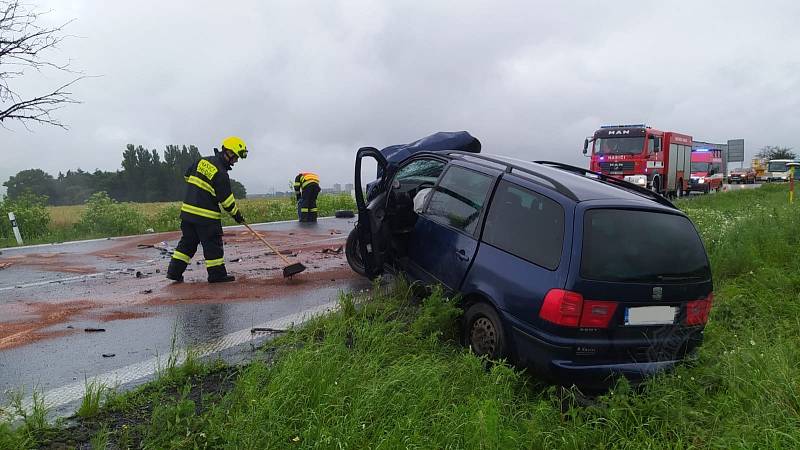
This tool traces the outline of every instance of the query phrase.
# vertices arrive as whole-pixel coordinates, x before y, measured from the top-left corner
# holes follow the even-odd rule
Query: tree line
[[[186,168],[202,156],[195,145],[167,145],[162,157],[158,151],[128,144],[123,152],[121,165],[122,169],[113,172],[97,170],[90,172],[79,169],[60,172],[55,177],[40,169],[29,169],[21,171],[4,182],[8,199],[15,199],[27,193],[47,197],[47,203],[51,205],[63,205],[82,204],[94,193],[104,191],[112,198],[121,202],[153,202],[182,200],[186,187],[184,176]],[[246,189],[240,182],[231,179],[232,190],[236,198],[246,198]]]
[[[794,160],[797,158],[795,153],[791,147],[787,147],[775,146],[768,145],[763,147],[762,147],[756,155],[757,158],[766,160],[779,159],[790,159]]]

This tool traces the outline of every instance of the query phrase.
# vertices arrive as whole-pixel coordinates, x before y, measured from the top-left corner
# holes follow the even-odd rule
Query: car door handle
[[[469,261],[470,258],[467,256],[465,250],[461,249],[457,251],[456,252],[456,257],[462,261]]]

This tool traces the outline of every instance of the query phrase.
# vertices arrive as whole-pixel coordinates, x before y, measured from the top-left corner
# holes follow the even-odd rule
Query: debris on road
[[[111,358],[117,356],[113,353],[103,353],[102,356],[104,358]]]
[[[251,334],[260,333],[283,333],[287,331],[288,330],[270,328],[262,327],[253,327],[255,328],[251,328]]]
[[[0,263],[0,270],[4,269],[12,265],[14,263],[8,262],[2,262],[4,263]]]
[[[142,278],[143,276],[142,272],[140,271],[136,271],[135,276],[137,278]]]
[[[341,254],[343,250],[343,246],[338,246],[340,247],[332,248],[326,248],[318,252],[318,253],[327,254]]]
[[[250,232],[273,252],[277,253],[279,257],[283,260],[286,265],[283,269],[283,274],[284,278],[289,278],[306,270],[306,267],[302,263],[298,262],[292,263],[276,249],[265,239],[260,235],[246,223],[242,223],[246,228]]]
[[[104,332],[107,330],[103,328],[85,328],[84,331],[87,332]]]
[[[153,291],[153,289],[147,289],[139,292],[141,293],[139,294],[151,294]]]

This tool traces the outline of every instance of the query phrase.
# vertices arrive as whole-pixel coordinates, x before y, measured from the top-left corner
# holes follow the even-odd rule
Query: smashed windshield
[[[595,142],[595,153],[601,155],[628,155],[639,154],[643,152],[645,137],[619,137],[617,138],[598,138]]]

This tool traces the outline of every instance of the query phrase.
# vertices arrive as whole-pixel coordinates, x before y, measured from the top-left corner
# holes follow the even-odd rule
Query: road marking
[[[0,287],[0,292],[8,290],[42,286],[54,283],[67,283],[84,280],[101,276],[130,272],[149,267],[150,264],[160,261],[160,259],[145,260],[143,264],[123,269],[115,269],[107,271],[62,278],[58,278],[47,280],[11,286]],[[300,246],[346,239],[346,236],[342,235],[328,238],[304,242],[290,245],[294,246]],[[284,246],[278,246],[276,248],[286,247]]]
[[[176,365],[182,364],[186,359],[187,351],[192,353],[196,358],[203,358],[244,343],[255,340],[256,336],[250,330],[255,327],[278,329],[286,329],[300,325],[314,318],[332,311],[338,308],[338,301],[332,301],[314,307],[238,331],[199,345],[183,349],[177,349],[173,355],[157,356],[141,362],[133,364],[88,378],[84,381],[75,382],[44,392],[42,396],[44,404],[48,409],[62,406],[81,399],[85,394],[87,384],[92,383],[109,387],[116,387],[140,380],[166,369],[166,361],[172,356],[175,360]],[[26,411],[31,411],[33,407],[33,395],[23,399],[22,405]]]

